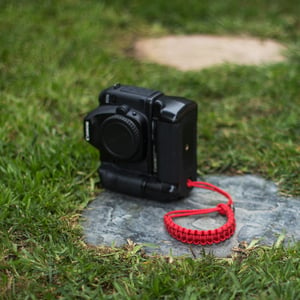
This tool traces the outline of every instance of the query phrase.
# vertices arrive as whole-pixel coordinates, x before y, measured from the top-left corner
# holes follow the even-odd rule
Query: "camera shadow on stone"
[[[210,176],[204,180],[216,185],[230,193],[234,201],[237,226],[235,234],[230,239],[218,244],[207,246],[185,244],[172,238],[165,229],[163,221],[164,214],[172,210],[209,208],[227,200],[220,195],[207,190],[194,188],[189,197],[175,202],[161,202],[131,197],[107,191],[102,192],[97,198],[88,205],[83,214],[83,225],[86,243],[94,245],[119,246],[126,244],[128,239],[138,244],[144,244],[145,253],[154,254],[180,256],[184,255],[197,257],[201,256],[203,252],[212,254],[218,257],[226,257],[232,255],[232,248],[244,241],[249,242],[255,239],[259,239],[261,244],[271,245],[275,243],[281,233],[286,233],[286,244],[300,240],[300,222],[299,218],[300,208],[300,199],[288,198],[279,195],[276,185],[259,177],[249,175],[232,177],[220,176]],[[178,224],[191,229],[207,230],[220,227],[226,222],[226,218],[216,213],[206,215],[202,215],[175,219]]]

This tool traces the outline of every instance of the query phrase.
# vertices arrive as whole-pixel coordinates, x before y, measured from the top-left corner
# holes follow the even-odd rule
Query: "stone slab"
[[[246,65],[255,65],[280,62],[284,60],[282,53],[285,48],[283,45],[273,40],[244,36],[227,36],[205,35],[174,35],[172,36],[166,36],[155,38],[146,38],[137,40],[134,47],[135,51],[135,56],[139,59],[174,67],[182,71],[194,70],[198,70],[215,65],[226,63],[230,63]]]
[[[165,213],[172,210],[205,208],[212,207],[221,202],[228,202],[221,195],[207,190],[194,188],[189,197],[179,201],[165,203],[131,197],[107,191],[102,192],[96,199],[89,204],[83,214],[83,225],[86,242],[93,245],[121,246],[127,243],[127,238],[138,244],[154,244],[150,247],[145,246],[146,253],[152,253],[177,256],[185,255],[192,256],[200,256],[203,251],[219,257],[226,257],[232,254],[232,248],[237,246],[242,241],[250,242],[255,239],[260,239],[262,244],[271,245],[275,243],[281,233],[286,233],[286,241],[292,242],[300,240],[300,199],[283,197],[279,195],[276,185],[259,177],[247,175],[230,177],[224,176],[209,176],[204,180],[220,187],[231,194],[234,201],[237,226],[236,232],[232,238],[222,243],[209,246],[183,244],[169,236],[164,227],[163,218]],[[218,213],[175,219],[178,224],[193,229],[205,230],[217,228],[226,223],[226,218]]]

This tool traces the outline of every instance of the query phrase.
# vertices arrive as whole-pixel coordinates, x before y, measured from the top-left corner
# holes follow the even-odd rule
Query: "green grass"
[[[97,95],[100,90],[117,82],[158,89],[168,94],[187,97],[199,102],[198,166],[200,174],[257,174],[277,182],[282,193],[295,196],[300,195],[300,119],[300,5],[298,1],[213,1],[203,4],[198,1],[125,1],[79,1],[74,0],[54,1],[2,1],[0,3],[0,224],[0,299],[101,298],[155,299],[162,298],[194,299],[203,298],[246,299],[300,299],[299,243],[286,249],[280,246],[267,248],[251,247],[232,259],[219,259],[209,256],[196,260],[144,256],[138,246],[119,249],[90,248],[84,243],[79,223],[80,211],[98,194],[96,169],[98,164],[98,153],[82,139],[82,117],[97,105]],[[158,36],[171,33],[199,33],[249,35],[277,39],[288,46],[286,62],[262,67],[226,65],[195,72],[182,73],[174,69],[136,61],[132,56],[132,44],[140,36]]]

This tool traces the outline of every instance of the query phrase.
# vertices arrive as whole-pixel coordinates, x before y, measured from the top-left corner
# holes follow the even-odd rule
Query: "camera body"
[[[196,148],[197,106],[195,102],[179,97],[167,96],[158,91],[137,87],[117,84],[102,91],[99,96],[99,106],[84,118],[84,139],[97,148],[100,152],[101,165],[98,170],[103,188],[134,196],[164,201],[179,199],[188,195],[190,189],[186,185],[187,179],[196,180],[197,161],[196,156]]]

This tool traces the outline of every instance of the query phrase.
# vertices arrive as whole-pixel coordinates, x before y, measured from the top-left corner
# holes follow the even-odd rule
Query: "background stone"
[[[180,201],[166,203],[129,197],[107,191],[103,192],[93,201],[89,205],[83,213],[83,224],[86,242],[93,245],[120,246],[127,243],[127,238],[136,243],[155,244],[155,248],[145,246],[146,253],[171,254],[175,256],[182,255],[192,255],[192,251],[197,257],[204,250],[220,257],[225,257],[231,254],[233,248],[243,241],[250,242],[254,239],[261,239],[261,243],[271,245],[276,241],[281,233],[286,232],[286,241],[292,242],[300,239],[300,221],[299,217],[300,207],[300,199],[287,198],[279,195],[275,184],[255,176],[240,176],[230,177],[209,176],[204,180],[220,187],[231,194],[234,201],[237,226],[236,232],[232,238],[222,243],[209,246],[191,245],[179,242],[171,237],[164,228],[163,217],[165,213],[171,210],[205,208],[212,207],[221,202],[227,202],[227,200],[217,193],[202,189],[194,188],[189,197]],[[178,224],[193,229],[213,229],[221,226],[226,222],[226,218],[216,213],[203,215],[175,219]]]
[[[208,67],[213,65],[225,63],[231,63],[247,65],[279,62],[285,59],[281,52],[286,48],[277,42],[269,39],[262,39],[250,37],[217,36],[207,35],[193,35],[183,36],[167,36],[159,38],[139,39],[135,44],[135,53],[137,57],[142,60],[146,60],[165,65],[171,66],[183,71],[192,70],[196,70]]]

